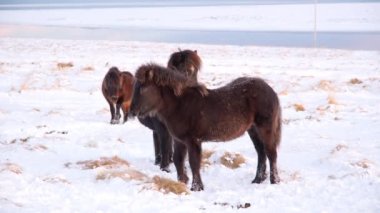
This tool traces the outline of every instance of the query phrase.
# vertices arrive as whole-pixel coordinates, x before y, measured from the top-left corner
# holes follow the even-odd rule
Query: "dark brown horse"
[[[277,148],[280,142],[281,132],[281,110],[278,96],[270,86],[262,79],[245,77],[236,79],[227,85],[214,90],[208,89],[178,72],[153,64],[147,64],[139,67],[135,74],[136,79],[131,107],[131,114],[140,116],[155,115],[164,122],[170,133],[175,139],[174,162],[177,170],[178,180],[187,183],[188,179],[184,166],[186,151],[189,155],[189,161],[193,177],[191,190],[196,191],[204,189],[200,173],[201,152],[202,150],[201,143],[205,141],[227,141],[238,137],[247,131],[253,143],[258,154],[258,162],[256,176],[251,183],[262,183],[266,178],[266,159],[269,158],[270,168],[270,180],[272,184],[280,182],[277,170]]]
[[[116,67],[111,67],[105,76],[102,85],[102,92],[110,107],[111,117],[110,124],[118,124],[121,117],[120,112],[120,107],[123,112],[123,122],[126,122],[128,118],[128,114],[130,106],[132,94],[134,78],[132,74],[126,71],[122,72]]]
[[[160,166],[161,170],[169,172],[169,165],[172,160],[173,150],[172,139],[165,125],[155,116],[147,116],[143,118],[141,117],[138,118],[141,123],[145,126],[149,128],[153,131],[153,135],[155,158],[155,164]],[[196,50],[182,50],[184,51],[179,50],[178,52],[175,52],[170,55],[167,66],[179,72],[184,73],[187,77],[196,81],[197,79],[197,75],[201,67],[201,60]]]

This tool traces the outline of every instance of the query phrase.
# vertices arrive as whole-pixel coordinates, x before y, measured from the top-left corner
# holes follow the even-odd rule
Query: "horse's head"
[[[201,60],[198,54],[197,50],[180,50],[177,52],[172,53],[169,59],[167,66],[168,68],[177,70],[184,73],[187,77],[193,79],[191,80],[197,81],[197,76],[198,72],[201,68],[202,61]]]
[[[111,67],[107,73],[103,82],[102,89],[103,89],[105,93],[112,102],[116,103],[118,99],[120,96],[120,91],[122,79],[120,77],[120,73],[121,73],[117,67]]]
[[[207,91],[204,86],[199,85],[199,84],[191,79],[187,78],[183,73],[154,64],[147,64],[139,67],[135,74],[136,81],[135,82],[130,111],[133,116],[139,116],[154,115],[164,107],[165,107],[165,103],[163,97],[163,95],[167,93],[174,96],[181,96],[185,89],[189,87],[198,87],[203,89],[199,89],[200,93],[203,95],[207,94]]]

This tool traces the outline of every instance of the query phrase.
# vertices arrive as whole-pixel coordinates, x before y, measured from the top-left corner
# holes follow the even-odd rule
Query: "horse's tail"
[[[276,114],[273,121],[274,137],[274,141],[277,148],[280,145],[282,129],[282,116],[280,104],[279,103],[275,113]]]

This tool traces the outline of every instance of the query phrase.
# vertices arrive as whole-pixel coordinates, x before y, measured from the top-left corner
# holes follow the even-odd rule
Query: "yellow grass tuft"
[[[7,171],[17,174],[22,174],[23,170],[22,167],[16,164],[12,163],[6,163],[1,166],[0,172]]]
[[[96,178],[96,180],[107,180],[115,178],[119,178],[125,181],[129,181],[133,180],[140,181],[144,181],[148,179],[148,176],[145,174],[141,172],[134,169],[128,168],[127,169],[119,170],[100,170],[97,175]]]
[[[61,62],[57,63],[57,68],[60,70],[62,70],[73,67],[74,66],[72,62]]]
[[[152,180],[153,180],[154,188],[159,191],[164,192],[165,194],[169,193],[173,193],[178,195],[185,194],[189,194],[186,184],[185,184],[181,182],[175,181],[165,178],[157,176],[154,176]]]
[[[48,147],[45,147],[47,146],[40,144],[36,144],[38,145],[31,146],[27,146],[26,149],[30,151],[44,151],[48,149]]]
[[[237,153],[233,154],[228,152],[224,152],[226,153],[220,158],[221,163],[225,166],[231,169],[235,169],[240,167],[240,165],[245,163],[246,161],[244,157],[241,154]]]
[[[91,66],[86,66],[81,69],[83,71],[94,71],[94,68]]]
[[[296,104],[293,105],[295,109],[297,112],[301,111],[305,111],[305,107],[301,104],[296,103]]]
[[[364,82],[356,78],[354,78],[350,80],[349,83],[352,84],[361,84]]]
[[[321,80],[316,87],[318,89],[324,90],[327,91],[334,91],[335,89],[335,88],[332,82],[328,80]]]
[[[211,165],[211,161],[210,163],[209,158],[213,155],[215,151],[207,150],[203,150],[202,152],[202,156],[201,167],[209,167],[207,166]]]
[[[371,162],[367,159],[362,159],[364,160],[361,160],[357,162],[351,163],[352,166],[361,167],[359,168],[368,169],[370,166]]]
[[[327,99],[328,99],[328,104],[335,105],[339,104],[338,103],[333,95],[330,94]]]
[[[81,161],[77,162],[77,164],[82,166],[82,169],[94,169],[100,167],[108,168],[108,169],[124,167],[129,167],[129,163],[125,160],[122,159],[117,156],[115,156],[111,158],[107,157],[102,157],[98,160],[93,160]]]

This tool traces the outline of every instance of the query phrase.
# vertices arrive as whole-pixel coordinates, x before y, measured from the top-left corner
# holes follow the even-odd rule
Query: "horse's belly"
[[[208,129],[208,131],[205,135],[205,139],[208,141],[228,141],[236,138],[239,137],[245,133],[246,130],[250,128],[252,124],[253,123],[248,120],[250,119],[243,119],[239,120],[222,122],[218,124],[211,124]]]

